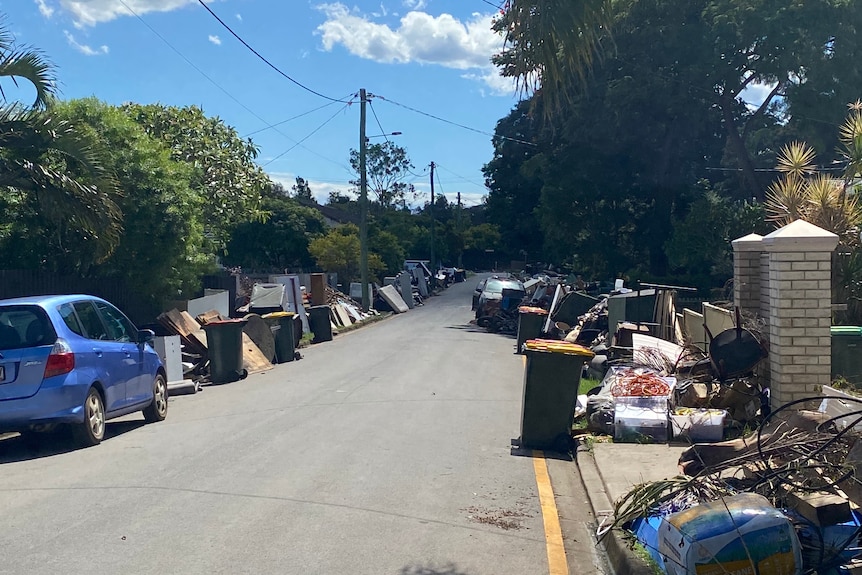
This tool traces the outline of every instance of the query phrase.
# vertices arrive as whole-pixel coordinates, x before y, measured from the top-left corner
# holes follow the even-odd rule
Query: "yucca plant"
[[[794,142],[783,147],[778,156],[777,169],[782,175],[770,185],[767,191],[765,206],[768,220],[775,223],[777,227],[782,227],[798,219],[802,219],[838,235],[842,246],[846,248],[853,248],[859,245],[858,229],[862,220],[862,214],[856,195],[847,193],[847,188],[853,180],[848,169],[843,179],[817,172],[815,164],[816,154],[810,146],[801,142]],[[858,158],[862,166],[862,153]]]

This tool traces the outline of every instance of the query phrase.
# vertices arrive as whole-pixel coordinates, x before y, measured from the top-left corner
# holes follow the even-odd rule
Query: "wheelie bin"
[[[275,312],[262,316],[265,321],[269,324],[275,338],[276,360],[279,364],[295,360],[295,353],[296,343],[294,340],[294,322],[297,314],[290,312]]]
[[[536,339],[525,342],[526,359],[521,424],[521,447],[527,448],[567,452],[571,446],[571,434],[582,368],[595,355],[591,350],[579,345],[560,341]]]
[[[328,305],[314,306],[309,308],[309,327],[314,336],[313,343],[319,343],[333,340],[330,318],[330,309]]]
[[[243,328],[246,323],[246,319],[230,319],[211,322],[203,326],[206,333],[209,361],[210,377],[211,383],[231,383],[245,378],[249,374],[243,367]]]
[[[516,353],[522,354],[524,351],[523,345],[527,340],[539,338],[542,333],[543,325],[547,319],[548,311],[541,308],[526,306],[521,306],[519,309],[517,333]]]

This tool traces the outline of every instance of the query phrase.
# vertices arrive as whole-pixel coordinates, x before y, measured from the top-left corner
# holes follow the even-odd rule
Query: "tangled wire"
[[[625,527],[637,518],[674,513],[698,504],[746,492],[762,494],[778,508],[786,508],[786,498],[789,492],[828,492],[848,499],[862,496],[862,454],[857,459],[854,447],[862,437],[862,399],[817,397],[798,400],[785,404],[767,416],[757,430],[754,441],[736,442],[744,449],[732,452],[727,449],[730,443],[692,446],[683,456],[698,458],[699,464],[691,477],[681,476],[666,480],[638,485],[615,503],[612,525],[599,529],[600,540],[610,529]],[[848,562],[848,547],[858,550],[862,529],[857,518],[853,527],[848,527],[844,541],[824,538],[823,528],[794,513],[790,513],[790,518],[805,537],[800,537],[806,573],[820,573]],[[822,401],[839,401],[844,408],[839,415],[831,416],[818,410]],[[818,409],[804,409],[814,404]]]

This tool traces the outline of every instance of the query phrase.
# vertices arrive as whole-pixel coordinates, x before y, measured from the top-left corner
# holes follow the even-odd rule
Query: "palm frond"
[[[35,198],[44,217],[91,240],[98,260],[108,257],[117,246],[122,230],[122,213],[115,200],[121,193],[116,180],[103,166],[99,159],[98,143],[90,139],[67,122],[56,118],[48,112],[12,105],[0,106],[0,186],[16,189]]]
[[[505,35],[506,49],[493,60],[502,68],[503,74],[515,78],[523,90],[536,90],[540,88],[549,105],[546,110],[558,110],[563,103],[573,97],[571,88],[584,77],[594,63],[602,36],[606,33],[612,19],[609,0],[512,0],[511,4],[494,27]]]
[[[14,36],[9,27],[8,22],[5,16],[0,16],[0,77],[11,78],[17,85],[17,78],[24,78],[32,84],[36,91],[36,97],[32,106],[42,108],[46,107],[51,99],[57,94],[57,85],[54,67],[41,51],[29,46],[17,45]],[[5,101],[5,95],[0,86],[0,95]]]

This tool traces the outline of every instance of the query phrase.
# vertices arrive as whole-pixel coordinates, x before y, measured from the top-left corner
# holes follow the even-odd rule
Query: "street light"
[[[381,137],[396,136],[402,135],[402,132],[398,131],[397,131],[386,134],[382,134],[369,136],[366,136],[366,142],[373,138]]]

